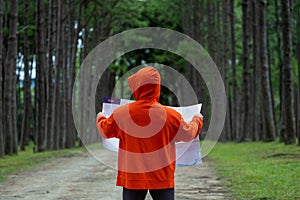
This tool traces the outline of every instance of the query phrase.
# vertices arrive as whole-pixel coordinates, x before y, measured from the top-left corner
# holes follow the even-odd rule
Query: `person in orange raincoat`
[[[135,102],[121,106],[114,110],[110,117],[106,118],[102,112],[97,114],[96,125],[100,134],[106,138],[116,138],[120,139],[118,157],[118,173],[116,185],[123,187],[123,200],[144,200],[149,189],[151,195],[154,200],[174,200],[174,175],[176,163],[176,159],[175,142],[182,141],[191,141],[199,135],[203,124],[203,117],[201,114],[194,116],[191,122],[187,124],[179,112],[162,105],[158,102],[160,94],[160,82],[161,80],[159,72],[153,67],[145,67],[140,70],[128,78],[128,84],[135,100]]]

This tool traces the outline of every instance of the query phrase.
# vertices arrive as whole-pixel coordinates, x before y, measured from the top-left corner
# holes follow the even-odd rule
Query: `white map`
[[[180,142],[176,143],[176,166],[188,166],[201,164],[202,160],[199,136],[191,142]],[[133,102],[132,100],[112,98],[105,98],[103,104],[102,111],[106,116],[106,117],[110,116],[113,110],[122,105]],[[182,114],[183,118],[184,118],[185,122],[189,123],[194,115],[199,114],[201,110],[202,104],[198,104],[194,105],[181,107],[169,107],[173,109]],[[118,152],[119,144],[119,139],[115,138],[108,139],[102,138],[103,146],[107,149],[111,151]]]

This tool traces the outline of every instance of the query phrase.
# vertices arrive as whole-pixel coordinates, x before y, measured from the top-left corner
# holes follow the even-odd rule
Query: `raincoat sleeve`
[[[118,138],[118,132],[116,127],[116,123],[112,114],[110,117],[106,118],[105,116],[101,115],[97,117],[96,124],[98,131],[102,137],[107,138],[114,138],[112,137]]]
[[[198,116],[194,116],[191,122],[190,123],[186,123],[181,117],[181,121],[180,125],[179,130],[176,136],[176,142],[187,142],[191,141],[197,137],[199,135],[203,125],[203,119]]]

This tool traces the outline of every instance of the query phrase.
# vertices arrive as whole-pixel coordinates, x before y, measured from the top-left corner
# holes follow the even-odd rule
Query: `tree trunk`
[[[18,142],[17,134],[16,121],[12,121],[16,119],[16,104],[16,92],[15,94],[16,88],[16,70],[17,48],[17,35],[18,13],[18,0],[12,0],[10,7],[11,8],[10,15],[10,19],[8,45],[7,54],[5,80],[4,86],[5,90],[4,92],[5,98],[5,114],[6,118],[5,123],[5,127],[6,137],[5,141],[6,145],[5,146],[5,150],[6,154],[17,153],[17,146]]]
[[[68,43],[66,29],[66,24],[64,19],[66,19],[65,10],[65,3],[61,1],[61,23],[61,30],[62,34],[61,37],[62,44],[60,57],[62,58],[61,62],[61,79],[60,86],[61,90],[60,107],[60,114],[61,118],[60,123],[60,131],[61,129],[60,137],[59,142],[60,140],[59,148],[61,149],[65,148],[66,134],[66,120],[67,122],[66,113],[66,93],[67,93],[66,89],[66,85],[67,65],[67,60],[68,52],[67,54]]]
[[[24,103],[24,111],[23,115],[21,133],[20,150],[25,150],[26,141],[29,136],[30,132],[30,120],[31,114],[30,103],[31,99],[30,90],[31,77],[29,75],[29,62],[28,58],[29,54],[28,31],[28,20],[29,6],[28,1],[24,1],[24,28],[25,26],[24,33],[24,72],[25,76],[24,81],[24,91],[23,95]]]
[[[215,50],[214,45],[215,38],[214,37],[214,13],[212,12],[214,4],[215,3],[211,1],[207,1],[207,28],[208,36],[207,34],[208,46],[208,50],[209,54],[213,56],[213,59],[215,59],[213,55],[214,55]]]
[[[182,24],[184,32],[189,36],[193,38],[194,32],[193,21],[193,17],[194,13],[193,12],[193,0],[187,0],[186,2],[182,1],[183,24],[182,22]],[[104,31],[104,28],[101,29]],[[202,45],[204,45],[203,43]]]
[[[222,11],[223,25],[223,54],[222,52],[223,60],[223,78],[226,92],[227,96],[227,109],[225,122],[222,134],[225,136],[223,136],[225,140],[225,141],[229,141],[232,139],[231,130],[231,120],[230,122],[231,116],[231,112],[229,107],[230,103],[229,83],[228,76],[228,58],[229,46],[228,42],[229,36],[229,29],[228,31],[229,23],[229,17],[228,15],[229,11],[228,6],[229,8],[229,2],[228,0],[224,0],[223,3],[222,7],[223,7]]]
[[[83,25],[81,25],[82,13],[82,8],[83,2],[82,0],[79,4],[77,14],[77,28],[75,32],[75,36],[72,44],[73,46],[72,51],[73,49],[73,51],[71,55],[72,56],[71,63],[71,73],[70,71],[71,77],[70,81],[73,88],[74,85],[75,79],[75,72],[77,53],[77,47],[78,39],[80,31],[83,31],[79,28]],[[75,127],[73,119],[73,114],[72,117],[72,124],[74,131],[75,135],[76,133]],[[79,139],[78,146],[82,146],[82,142],[80,138]],[[75,138],[72,139],[76,140],[76,137],[77,136],[74,136]],[[74,144],[75,146],[75,142],[74,140]],[[77,101],[76,98],[75,101]],[[69,97],[72,98],[71,96]],[[70,130],[72,131],[71,128]],[[77,130],[80,131],[82,130]],[[73,94],[69,94],[71,95]],[[70,114],[71,116],[71,113]]]
[[[54,88],[53,78],[54,72],[54,65],[52,57],[56,54],[54,52],[55,44],[56,26],[56,17],[57,7],[56,0],[49,0],[49,7],[48,28],[48,52],[47,75],[47,91],[46,112],[45,131],[46,139],[46,149],[51,150],[53,149],[54,141],[54,102],[53,98]]]
[[[283,106],[286,110],[282,114],[284,118],[285,129],[284,142],[286,144],[291,144],[295,143],[295,121],[293,101],[293,81],[292,58],[292,25],[291,27],[292,19],[292,8],[291,1],[281,0],[281,5],[282,23],[283,45],[283,49],[284,53],[283,58],[283,78],[284,102]]]
[[[260,60],[262,68],[262,80],[261,78],[262,84],[262,97],[263,121],[263,140],[266,141],[274,141],[276,137],[275,132],[275,128],[273,116],[272,105],[272,101],[270,83],[269,78],[270,80],[269,73],[268,57],[267,48],[267,40],[266,11],[267,1],[265,0],[260,0],[260,15],[259,13],[260,18],[259,22],[260,28],[260,42],[259,40],[260,46]]]
[[[280,100],[279,105],[279,109],[281,113],[285,112],[281,109],[283,109],[283,89],[282,84],[283,86],[282,79],[282,54],[281,49],[282,51],[281,42],[281,33],[280,28],[279,13],[279,9],[278,0],[276,0],[274,1],[275,11],[275,23],[277,42],[277,49],[276,47],[278,61],[279,63],[278,65],[280,73],[279,96]],[[283,137],[285,129],[283,124],[284,120],[282,115],[280,115],[279,120],[279,141],[283,141]]]
[[[80,107],[80,124],[81,130],[79,130],[80,137],[79,146],[83,145],[82,141],[83,142],[85,142],[88,140],[82,137],[85,136],[86,136],[87,127],[88,125],[86,121],[87,117],[86,105],[85,98],[82,99],[78,99]],[[88,87],[86,81],[88,78],[86,74],[86,70],[83,70],[80,77],[80,95],[78,96],[84,96],[88,95],[87,90]],[[87,56],[88,48],[88,30],[89,28],[87,24],[84,28],[83,43],[82,56],[82,60]]]
[[[238,109],[238,92],[236,66],[236,47],[235,28],[235,15],[234,4],[234,0],[230,0],[230,21],[231,41],[231,55],[232,75],[232,102],[231,111],[232,131],[232,139],[235,140],[237,139],[237,134],[238,128],[237,130],[238,124],[237,126],[238,121],[238,117],[237,116],[238,112],[237,107]]]
[[[12,111],[11,109],[12,115],[12,123],[13,149],[13,153],[16,154],[18,153],[18,137],[17,120],[18,122],[17,113],[17,76],[16,71],[17,67],[18,47],[18,0],[13,0],[12,3],[13,4],[11,8],[12,10],[11,20],[11,25],[10,29],[12,29],[12,38],[14,38],[10,41],[13,43],[8,43],[8,47],[11,47],[11,55],[8,54],[9,64],[11,64],[12,65],[11,70],[13,70],[12,73]]]
[[[243,45],[242,49],[243,67],[242,88],[242,99],[241,104],[243,108],[243,111],[241,112],[242,116],[241,133],[240,141],[250,141],[251,139],[250,135],[251,133],[250,112],[250,83],[249,85],[250,78],[250,74],[249,70],[250,66],[250,62],[249,57],[250,57],[249,50],[249,19],[248,15],[249,9],[249,3],[247,0],[243,0],[242,5],[242,31]]]
[[[69,0],[68,3],[69,9],[69,13],[68,17],[70,30],[69,31],[69,37],[70,41],[69,50],[69,64],[70,62],[69,71],[68,89],[67,104],[67,113],[68,117],[66,139],[66,148],[71,148],[75,146],[76,138],[76,131],[73,118],[72,111],[72,91],[75,80],[76,55],[77,49],[77,44],[79,32],[77,35],[77,29],[73,28],[75,27],[74,21],[75,19],[74,15],[75,11],[74,3],[75,4],[74,0]]]
[[[58,18],[57,29],[57,40],[56,47],[57,51],[56,58],[57,58],[56,65],[56,72],[55,77],[56,75],[55,82],[55,98],[54,102],[55,108],[55,120],[54,141],[54,149],[59,149],[60,139],[60,135],[62,134],[61,125],[63,119],[62,119],[60,106],[61,98],[61,92],[60,88],[61,78],[61,70],[63,63],[62,56],[63,40],[62,36],[63,32],[62,21],[62,2],[58,0],[58,13],[57,20]]]
[[[297,40],[296,53],[296,57],[298,64],[298,92],[297,115],[297,130],[298,144],[300,147],[300,9],[298,8],[297,26]]]
[[[258,23],[259,17],[259,7],[257,1],[258,0],[252,0],[253,8],[253,29],[252,27],[253,35],[253,66],[254,64],[253,71],[253,123],[253,136],[255,141],[259,140],[260,139],[261,127],[262,126],[261,121],[261,70],[260,63],[259,32],[259,27]]]
[[[273,121],[275,128],[275,136],[277,136],[276,122],[275,117],[275,102],[273,90],[271,78],[272,76],[272,71],[270,67],[269,69],[269,81],[271,97],[271,102],[272,112],[274,123]],[[268,63],[271,63],[271,55],[273,54],[270,54],[270,46],[269,37],[270,39],[269,35],[269,31],[268,30],[267,32],[267,41]],[[268,27],[267,25],[267,31],[268,29]]]
[[[22,103],[23,96],[22,98],[20,97],[24,95],[23,94],[24,89],[24,87],[22,91],[21,86],[21,82],[20,78],[21,74],[21,68],[22,68],[21,64],[17,64],[16,79],[16,83],[15,81],[16,87],[16,91],[14,92],[16,95],[16,125],[17,129],[16,131],[17,143],[16,148],[18,148],[18,141],[20,140],[21,136],[22,123],[23,115],[22,110],[20,109],[23,105],[24,99]],[[23,82],[24,84],[24,81]]]
[[[254,5],[252,1],[253,0],[250,0],[248,4],[249,8],[248,10],[248,14],[249,38],[249,56],[250,54],[249,61],[249,81],[250,99],[249,104],[250,106],[249,111],[250,111],[249,115],[249,119],[248,123],[250,123],[250,127],[249,125],[250,130],[249,135],[249,139],[250,141],[254,141],[255,139],[253,129],[254,129],[253,124],[254,126],[254,106],[255,108],[254,99],[255,98],[254,94],[255,84],[254,86],[255,80],[254,72],[253,53],[253,23],[254,9]]]
[[[222,35],[221,32],[221,8],[220,1],[217,1],[215,7],[216,5],[215,11],[216,9],[216,28],[215,39],[217,44],[220,44],[221,42]],[[222,53],[221,48],[216,48],[215,59],[216,64],[218,67],[221,74],[222,76],[222,71],[220,67],[221,65],[222,58],[221,53]]]
[[[39,152],[45,150],[45,143],[44,145],[45,133],[45,76],[44,72],[46,68],[45,67],[46,62],[45,61],[45,28],[44,24],[45,20],[44,13],[44,4],[42,0],[37,0],[36,3],[36,10],[37,8],[36,17],[36,27],[37,25],[36,38],[37,55],[36,66],[36,93],[37,91],[36,98],[36,131],[35,135],[36,141],[36,151]]]
[[[2,0],[0,0],[0,107],[1,111],[3,111],[3,95],[2,97],[3,91],[3,59],[2,55],[3,50],[2,46],[3,42],[3,13],[2,4]],[[3,117],[2,113],[4,112],[0,112],[0,158],[4,157],[5,153],[4,144],[4,140]]]
[[[201,77],[196,70],[192,67],[190,69],[191,77],[191,81],[192,87],[193,87],[198,98],[198,101],[202,103],[202,107],[201,112],[204,116],[207,116],[207,105],[206,101],[207,95],[206,86]],[[204,1],[198,0],[194,0],[194,8],[193,6],[194,12],[193,10],[194,15],[193,19],[194,23],[194,36],[195,40],[201,44],[202,44],[204,40],[203,38],[203,34],[204,36],[203,29],[201,32],[201,25],[203,21],[204,13],[205,15],[203,7],[204,7],[205,3],[202,2]],[[208,116],[207,118],[204,118],[204,124],[202,128],[203,131],[207,131],[209,122]],[[210,34],[213,38],[214,36],[214,30],[212,25],[211,27],[211,31],[209,31],[208,37]],[[215,51],[213,46],[212,44],[210,51],[210,55],[213,56]],[[212,14],[211,19],[214,20],[214,16]],[[214,5],[212,3],[212,11]],[[208,12],[207,15],[209,14]]]

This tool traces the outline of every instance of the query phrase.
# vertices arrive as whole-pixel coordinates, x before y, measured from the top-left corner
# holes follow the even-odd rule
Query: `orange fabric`
[[[174,175],[176,163],[175,146],[175,142],[182,141],[190,141],[197,137],[201,130],[203,121],[200,117],[195,116],[189,124],[185,123],[180,113],[170,108],[161,105],[158,101],[160,94],[160,76],[157,70],[151,67],[147,67],[140,70],[132,76],[128,78],[128,83],[136,102],[122,106],[113,111],[111,117],[98,116],[96,123],[97,127],[101,135],[106,138],[110,138],[115,137],[120,139],[118,158],[118,170],[117,185],[125,187],[129,189],[161,189],[174,187]]]

